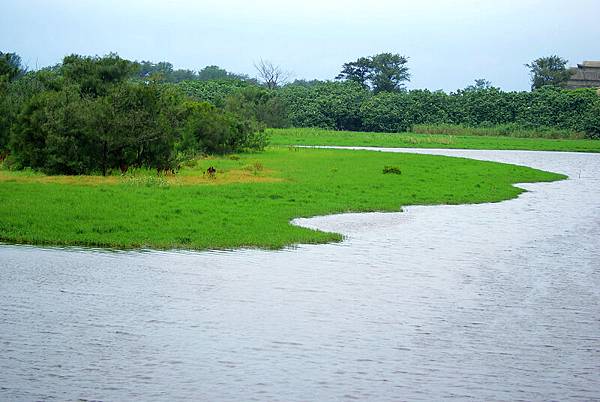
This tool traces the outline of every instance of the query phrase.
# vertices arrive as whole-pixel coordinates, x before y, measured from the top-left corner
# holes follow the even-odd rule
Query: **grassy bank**
[[[517,124],[503,124],[481,127],[475,127],[453,124],[419,124],[412,127],[411,132],[421,134],[445,135],[460,136],[486,136],[526,138],[566,139],[585,139],[587,135],[583,132],[579,132],[571,130],[553,128],[549,127],[537,129],[525,128]]]
[[[423,155],[390,154],[361,151],[302,149],[282,147],[269,149],[262,153],[199,160],[184,167],[179,175],[172,177],[156,177],[156,173],[140,172],[122,177],[50,177],[32,173],[3,172],[0,176],[0,240],[6,242],[55,245],[74,245],[117,248],[192,249],[225,249],[243,247],[279,248],[293,243],[319,243],[340,240],[340,234],[318,232],[289,225],[289,221],[294,218],[353,211],[399,211],[402,205],[419,204],[456,204],[498,201],[516,197],[522,190],[513,187],[512,183],[559,180],[563,176],[523,167],[463,159]],[[202,173],[211,165],[217,168],[215,179]],[[386,166],[392,173],[384,174]]]
[[[271,145],[318,145],[396,147],[475,149],[508,150],[566,151],[581,152],[600,152],[600,140],[529,138],[501,137],[478,135],[467,136],[408,133],[378,133],[337,131],[317,129],[275,129],[269,130],[272,136]]]

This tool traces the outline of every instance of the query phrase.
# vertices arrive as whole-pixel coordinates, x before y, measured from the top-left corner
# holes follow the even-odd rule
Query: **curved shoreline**
[[[286,222],[287,224],[307,229],[318,230],[323,236],[331,238],[327,240],[313,241],[310,237],[309,241],[293,240],[287,243],[277,247],[267,246],[257,243],[250,246],[212,247],[200,247],[196,248],[178,247],[145,246],[140,248],[136,246],[113,246],[93,245],[89,246],[78,242],[71,242],[73,245],[59,245],[69,243],[69,241],[57,243],[50,241],[44,241],[43,243],[29,242],[24,242],[26,244],[58,248],[91,249],[91,250],[104,249],[110,251],[129,250],[146,252],[152,250],[169,251],[175,251],[179,250],[184,251],[198,252],[214,250],[220,250],[231,251],[247,249],[285,249],[294,248],[304,244],[324,244],[342,241],[345,234],[335,230],[328,230],[311,224],[312,220],[322,220],[323,217],[333,215],[330,213],[322,214],[317,214],[308,218],[304,217],[295,217]],[[520,193],[513,194],[503,190],[496,194],[482,195],[487,193],[478,194],[476,190],[473,195],[464,191],[461,196],[460,189],[458,193],[459,202],[440,202],[436,201],[436,197],[445,198],[450,201],[450,198],[445,197],[441,197],[441,192],[435,196],[425,196],[434,202],[429,201],[412,203],[406,192],[397,198],[390,195],[388,191],[384,198],[390,199],[385,203],[401,205],[403,209],[411,206],[426,205],[468,205],[480,203],[497,202],[509,200],[520,195]],[[421,149],[376,148],[368,147],[314,147],[310,146],[304,148],[317,148],[349,150],[356,150],[375,151],[387,153],[422,154],[460,157],[472,160],[490,161],[494,162],[493,158],[488,157],[491,154],[502,154],[504,151],[483,151],[461,150],[451,150],[445,149],[441,150]],[[360,203],[355,202],[356,206],[348,208],[348,210],[356,209],[356,212],[351,213],[367,214],[372,213],[373,209],[368,207],[368,204]],[[496,173],[493,179],[499,182],[498,186],[510,186],[526,192],[523,186],[518,186],[519,182],[512,183],[497,179],[500,176]],[[399,211],[394,207],[390,208],[389,204],[378,209],[383,213],[396,213]],[[427,170],[427,165],[416,163],[416,166],[411,165],[415,162],[411,162],[408,166],[414,168]],[[483,152],[485,156],[477,158],[473,156],[474,152]],[[487,179],[484,174],[479,174],[477,177],[485,182]],[[464,169],[466,173],[472,175],[476,170]],[[447,163],[448,166],[462,166],[462,165],[454,163]],[[512,161],[499,160],[498,162],[513,164]],[[368,201],[373,205],[377,205],[377,201],[374,199]],[[447,179],[437,181],[444,184],[444,180],[452,180],[451,176]],[[436,164],[442,167],[443,170],[444,163],[441,162]],[[535,155],[539,155],[539,151],[531,151]],[[522,163],[522,167],[529,167],[526,163]],[[8,240],[6,244],[16,244]],[[460,155],[461,152],[465,152],[469,155]],[[487,183],[495,183],[492,179]],[[416,194],[423,194],[427,192],[419,193],[420,189]],[[366,212],[360,212],[361,209],[368,211]],[[336,217],[340,213],[333,213]],[[338,240],[332,237],[337,235]],[[353,205],[349,200],[348,205]],[[556,156],[556,152],[551,154]],[[527,175],[521,177],[525,179]],[[451,189],[449,193],[454,193]],[[367,185],[371,183],[362,183]],[[415,191],[414,186],[412,191]],[[490,199],[487,202],[486,198]],[[335,208],[329,208],[330,210]]]
[[[535,190],[535,186],[548,184],[548,182],[536,182],[534,183],[513,183],[514,187],[524,190],[524,192],[511,199],[474,204],[470,203],[463,204],[409,205],[402,206],[402,210],[397,212],[354,212],[325,215],[303,218],[295,218],[290,223],[297,226],[315,230],[339,233],[344,236],[344,242],[350,234],[340,232],[339,227],[345,219],[359,223],[365,227],[372,227],[373,223],[369,221],[372,217],[384,222],[386,217],[393,220],[396,216],[414,208],[434,208],[489,204],[506,202],[518,199],[529,191]],[[360,150],[377,152],[404,153],[431,155],[436,155],[510,164],[547,171],[545,167],[526,163],[521,164],[508,161],[502,158],[502,154],[509,155],[519,154],[526,155],[541,155],[546,154],[551,157],[558,155],[582,155],[582,152],[562,151],[505,150],[485,150],[438,148],[394,148],[359,146],[297,146],[301,148]],[[556,171],[552,170],[552,173],[562,174],[567,176],[566,180],[571,179],[573,172]],[[591,157],[600,159],[599,154],[589,153]],[[332,225],[333,221],[337,223]]]

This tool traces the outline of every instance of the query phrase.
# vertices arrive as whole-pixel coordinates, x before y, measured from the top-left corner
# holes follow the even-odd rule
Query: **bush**
[[[256,86],[249,86],[232,93],[225,101],[225,110],[239,116],[244,119],[253,120],[267,127],[274,128],[280,128],[289,127],[289,122],[285,105],[282,99],[278,96],[276,91],[263,88]]]
[[[385,166],[383,170],[383,174],[395,174],[400,175],[401,173],[401,171],[399,167],[395,166]]]
[[[581,126],[583,130],[587,133],[588,138],[592,139],[596,139],[600,140],[600,96],[598,96],[593,105],[585,112],[581,121]]]
[[[233,114],[221,112],[214,106],[206,102],[187,101],[183,106],[183,118],[185,122],[180,129],[180,139],[179,149],[182,153],[191,155],[201,153],[224,153],[237,151],[249,148],[256,149],[264,148],[267,138],[263,130],[259,129],[256,124],[249,120],[241,120]]]

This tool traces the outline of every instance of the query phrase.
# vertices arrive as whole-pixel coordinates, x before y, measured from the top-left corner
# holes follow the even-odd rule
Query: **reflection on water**
[[[498,151],[410,150],[516,163],[568,174],[571,178],[562,182],[522,185],[530,191],[517,199],[500,203],[463,206],[410,207],[403,213],[354,214],[299,220],[299,224],[342,232],[349,237],[341,244],[299,247],[279,252],[248,250],[229,252],[111,252],[0,246],[0,400],[284,400],[432,400],[447,399],[506,400],[595,400],[600,393],[600,155]]]

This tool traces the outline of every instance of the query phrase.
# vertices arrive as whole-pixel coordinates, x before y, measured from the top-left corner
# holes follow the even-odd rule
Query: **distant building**
[[[567,89],[588,88],[600,88],[600,61],[586,61],[570,69],[572,75],[565,85]]]

